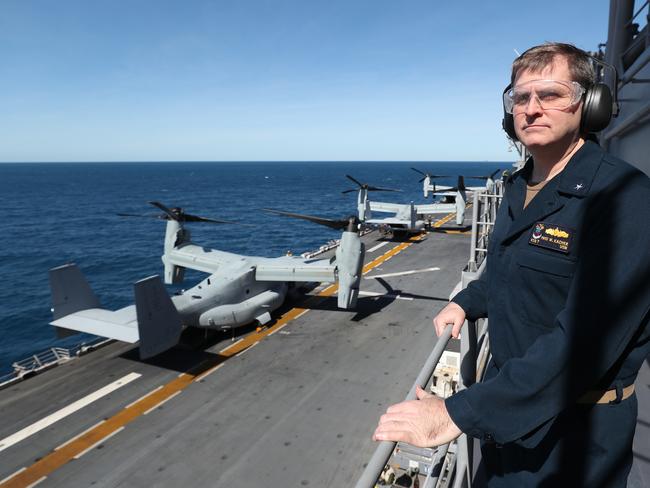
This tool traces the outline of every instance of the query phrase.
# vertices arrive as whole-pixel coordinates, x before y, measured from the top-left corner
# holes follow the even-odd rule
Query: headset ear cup
[[[512,87],[511,83],[504,89],[502,99],[503,107],[503,111],[502,128],[513,141],[518,141],[514,127],[514,119],[513,115],[507,112],[505,106],[505,95]]]
[[[504,111],[504,115],[502,121],[502,128],[513,141],[519,141],[515,131],[514,124],[514,119],[513,115],[508,113]]]
[[[608,86],[602,83],[597,83],[587,91],[583,105],[581,120],[581,133],[586,134],[598,132],[606,128],[611,119],[613,110],[613,100],[611,92]]]

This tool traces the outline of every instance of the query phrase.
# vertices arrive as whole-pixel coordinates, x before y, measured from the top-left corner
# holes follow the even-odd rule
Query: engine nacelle
[[[338,308],[350,309],[355,307],[359,292],[359,284],[361,279],[363,263],[365,252],[365,246],[361,241],[360,237],[357,232],[345,231],[342,235],[339,246],[336,251],[336,259],[338,275]]]
[[[167,284],[177,284],[182,282],[184,278],[184,272],[185,268],[172,264],[167,257],[172,250],[182,244],[190,241],[190,232],[174,220],[168,220],[166,228],[166,232],[164,244],[164,252],[162,259],[164,266],[164,282]]]
[[[368,220],[372,218],[369,199],[368,198],[368,192],[366,188],[361,188],[358,193],[358,217],[361,222]]]
[[[456,207],[456,224],[460,226],[464,223],[466,208],[466,193],[464,189],[459,189],[457,193],[455,201]]]

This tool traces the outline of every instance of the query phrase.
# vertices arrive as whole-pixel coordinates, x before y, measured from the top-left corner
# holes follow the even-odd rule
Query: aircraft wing
[[[370,201],[369,203],[371,211],[384,212],[390,212],[397,213],[401,211],[408,211],[411,205],[405,204],[401,204],[382,202]]]
[[[415,205],[415,210],[418,215],[441,214],[455,213],[457,210],[456,204],[450,204],[434,203],[430,204]],[[456,192],[450,195],[456,196]]]
[[[172,251],[165,255],[163,259],[174,265],[212,274],[216,272],[221,267],[227,264],[241,260],[243,256],[221,251],[206,248],[192,244],[188,244],[173,249]]]
[[[364,222],[368,224],[379,225],[396,225],[407,226],[407,227],[411,225],[411,221],[406,219],[402,219],[394,217],[390,217],[382,219],[369,219]]]
[[[290,257],[279,257],[260,260],[255,268],[255,278],[259,281],[281,281],[304,282],[336,282],[336,267],[328,261],[322,259],[309,262],[300,258]]]

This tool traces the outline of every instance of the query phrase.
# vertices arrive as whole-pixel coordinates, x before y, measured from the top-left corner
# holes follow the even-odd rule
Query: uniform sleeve
[[[452,419],[462,431],[472,436],[499,443],[511,442],[526,436],[576,401],[586,390],[607,388],[616,377],[630,352],[648,339],[647,323],[650,299],[650,189],[647,177],[637,172],[630,172],[589,199],[583,223],[577,265],[564,308],[556,315],[554,327],[537,338],[523,356],[511,359],[502,364],[495,375],[487,381],[474,385],[446,399],[446,407]],[[479,302],[472,295],[470,309]]]
[[[451,301],[459,305],[465,312],[468,320],[476,320],[487,316],[487,300],[488,292],[487,273],[482,273],[480,277],[476,280],[471,282],[468,286],[453,297]]]

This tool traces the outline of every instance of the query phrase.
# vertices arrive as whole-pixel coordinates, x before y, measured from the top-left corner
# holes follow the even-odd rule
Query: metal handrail
[[[58,365],[111,342],[112,340],[100,337],[92,340],[79,343],[69,348],[57,347],[53,347],[35,354],[27,358],[12,363],[13,372],[0,376],[0,390],[31,375]]]
[[[487,260],[485,255],[476,269],[478,252],[487,250],[478,246],[479,242],[485,243],[490,233],[488,229],[494,225],[497,211],[503,197],[502,185],[496,184],[494,193],[481,192],[483,199],[479,199],[479,192],[475,192],[473,198],[473,217],[470,258],[467,270],[462,272],[461,288],[465,288],[470,282],[480,277],[487,267]],[[478,332],[476,322],[468,321],[461,336],[461,365],[459,377],[459,389],[463,389],[481,378],[489,355],[489,344],[486,338],[487,334],[486,319]],[[392,456],[397,443],[382,440],[379,444],[355,486],[357,488],[372,488]],[[458,449],[453,460],[455,475],[454,487],[471,486],[473,443],[464,433],[455,442]],[[405,401],[416,399],[415,392],[417,386],[424,388],[428,383],[450,339],[452,326],[448,325],[436,343],[434,348],[405,399]],[[438,447],[432,460],[444,459],[450,443]],[[425,486],[430,487],[436,486],[438,476],[433,477],[432,470],[428,473]],[[483,228],[479,236],[478,227],[479,222]],[[438,461],[432,462],[432,467],[437,465]]]
[[[470,258],[468,264],[468,271],[476,271],[487,249],[487,243],[490,233],[490,229],[494,224],[498,207],[502,198],[499,184],[495,184],[494,192],[483,191],[474,193],[473,198],[473,203],[472,226],[470,242]]]
[[[373,488],[384,467],[390,458],[396,446],[396,442],[381,441],[372,457],[355,486],[357,488]],[[451,337],[452,326],[448,325],[438,339],[434,348],[405,399],[405,401],[416,399],[416,386],[424,388],[433,374],[434,370],[440,359]]]
[[[626,27],[627,27],[631,26],[636,18],[648,4],[649,4],[650,0],[646,0],[642,6],[640,6],[636,13],[633,14],[632,17],[626,25]]]

